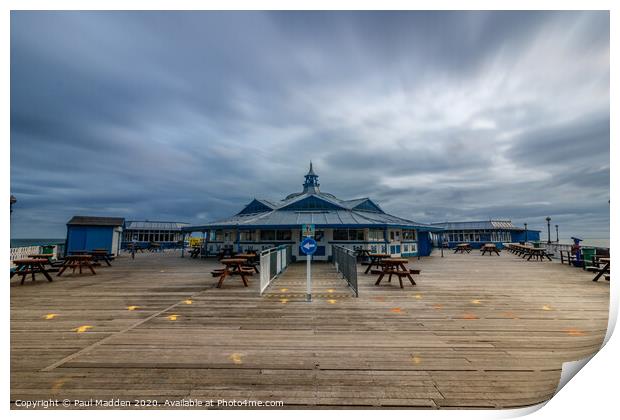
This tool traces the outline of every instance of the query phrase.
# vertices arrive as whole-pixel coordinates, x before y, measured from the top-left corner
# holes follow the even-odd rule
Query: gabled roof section
[[[313,194],[301,196],[296,200],[279,208],[278,210],[305,210],[309,211],[320,210],[335,210],[344,209],[346,208],[338,204],[336,200],[329,199],[325,197]]]
[[[245,214],[252,214],[268,212],[273,210],[275,206],[265,200],[254,199],[253,201],[249,203],[246,207],[239,212],[238,215]]]
[[[352,209],[371,212],[384,213],[384,211],[375,203],[371,199],[367,198],[361,198],[363,199],[350,200],[342,204],[350,204]]]

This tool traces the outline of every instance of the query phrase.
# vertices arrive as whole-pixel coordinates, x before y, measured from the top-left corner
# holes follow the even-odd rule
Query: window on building
[[[349,229],[348,232],[348,239],[352,241],[363,241],[364,239],[364,230],[362,229]]]
[[[240,241],[246,241],[244,242],[250,241],[254,241],[254,231],[252,230],[248,230],[250,231],[240,231]]]
[[[275,230],[261,230],[260,233],[260,240],[263,241],[271,241],[275,240],[276,234],[275,235]]]
[[[416,231],[414,230],[403,230],[403,240],[416,240]]]
[[[372,241],[382,241],[384,238],[384,231],[379,229],[370,229],[369,232],[369,240]]]
[[[215,233],[215,240],[218,241],[222,241],[224,238],[224,234],[223,230],[216,230]]]
[[[333,234],[333,240],[337,241],[341,241],[348,240],[348,234],[347,229],[334,229]]]
[[[276,233],[276,239],[280,241],[290,241],[292,238],[292,234],[291,230],[277,230]]]

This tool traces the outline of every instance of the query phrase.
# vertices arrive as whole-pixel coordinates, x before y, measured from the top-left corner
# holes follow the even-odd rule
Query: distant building
[[[184,228],[185,233],[204,232],[206,249],[210,252],[216,252],[223,247],[231,246],[238,250],[261,250],[283,244],[293,244],[293,255],[298,259],[305,259],[305,255],[299,249],[302,225],[311,224],[315,226],[315,238],[318,246],[313,258],[319,260],[327,260],[332,254],[332,245],[342,245],[352,249],[367,249],[373,252],[389,253],[394,256],[404,256],[429,255],[431,251],[429,232],[440,231],[442,228],[435,227],[387,214],[371,198],[361,198],[350,200],[342,200],[332,194],[320,191],[317,175],[310,164],[310,169],[306,175],[302,191],[290,194],[283,200],[277,201],[254,199],[237,214],[226,219],[198,226],[191,226]]]
[[[89,251],[100,248],[108,250],[108,252],[114,255],[118,254],[120,247],[125,218],[109,217],[79,216],[74,216],[67,224],[66,252],[69,254],[76,251]]]
[[[175,246],[183,239],[182,229],[190,224],[179,222],[143,221],[126,221],[123,238],[123,248],[128,243],[134,241],[144,246],[152,242],[161,244],[165,248]]]
[[[433,235],[433,241],[435,245],[439,245],[438,241],[443,238],[444,243],[447,242],[450,248],[459,243],[470,243],[474,248],[478,248],[485,243],[494,243],[501,247],[503,243],[514,243],[528,241],[540,241],[540,230],[525,230],[524,228],[513,225],[510,220],[490,220],[488,221],[475,221],[453,222],[433,223],[430,225],[444,229],[441,235]]]

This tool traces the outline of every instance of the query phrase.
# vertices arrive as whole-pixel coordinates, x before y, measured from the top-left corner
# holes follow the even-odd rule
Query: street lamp
[[[545,220],[547,221],[548,229],[548,239],[547,243],[550,244],[551,244],[551,242],[550,223],[551,219],[548,215]]]
[[[527,223],[524,223],[525,231],[524,242],[527,243],[527,233],[528,235],[527,227]]]
[[[12,208],[14,204],[15,204],[17,200],[16,199],[12,194],[10,197],[10,211],[12,214]]]
[[[555,227],[556,231],[556,242],[559,243],[559,233],[558,226],[556,223]]]

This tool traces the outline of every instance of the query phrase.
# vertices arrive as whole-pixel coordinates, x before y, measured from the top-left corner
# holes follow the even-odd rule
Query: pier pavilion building
[[[158,243],[164,248],[176,247],[183,239],[183,228],[189,226],[189,223],[180,222],[146,221],[126,221],[125,224],[123,239],[123,247],[126,247],[128,243],[135,242],[145,247],[152,243]]]
[[[433,244],[439,246],[441,240],[451,248],[460,243],[469,243],[473,248],[477,248],[486,243],[495,243],[500,249],[504,243],[533,242],[540,240],[540,231],[515,226],[510,220],[488,220],[486,221],[470,221],[454,222],[432,223],[432,226],[443,228],[443,232],[439,235],[433,235]]]
[[[442,228],[416,222],[386,213],[376,202],[369,198],[362,198],[343,200],[331,194],[320,190],[319,177],[314,171],[311,163],[303,185],[303,191],[290,194],[280,201],[272,201],[255,198],[236,214],[228,218],[198,226],[189,226],[182,229],[185,233],[201,232],[205,238],[204,245],[208,253],[215,253],[224,247],[232,247],[237,251],[253,250],[258,251],[285,244],[293,245],[293,256],[297,259],[305,260],[305,255],[298,249],[302,238],[302,225],[315,225],[315,238],[318,246],[313,258],[317,260],[330,260],[333,245],[342,245],[352,249],[367,249],[373,252],[388,253],[394,256],[425,256],[431,253],[431,241],[429,233],[441,231]]]

